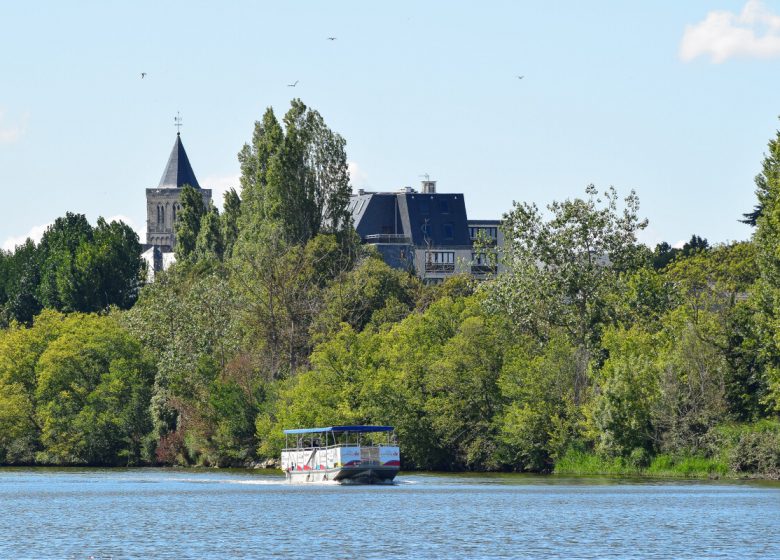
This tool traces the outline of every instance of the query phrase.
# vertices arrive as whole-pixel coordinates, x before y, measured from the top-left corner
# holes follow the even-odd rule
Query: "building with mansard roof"
[[[360,190],[351,197],[349,207],[355,228],[363,243],[374,246],[389,266],[414,272],[427,283],[437,283],[454,274],[467,273],[481,278],[497,272],[495,256],[504,244],[499,220],[468,220],[463,193],[436,193],[436,181],[425,180],[420,191],[407,187],[395,192],[371,192]]]

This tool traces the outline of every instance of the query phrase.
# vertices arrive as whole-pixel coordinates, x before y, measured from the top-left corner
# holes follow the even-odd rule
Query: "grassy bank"
[[[661,477],[680,478],[718,478],[730,476],[728,465],[723,462],[702,457],[690,456],[675,457],[670,455],[659,455],[655,457],[645,466],[634,464],[624,458],[605,458],[592,453],[577,451],[570,451],[557,462],[554,470],[554,474],[579,475],[607,475]]]

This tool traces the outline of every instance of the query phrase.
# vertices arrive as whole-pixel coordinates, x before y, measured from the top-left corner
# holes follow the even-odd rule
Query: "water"
[[[780,558],[780,484],[646,481],[519,476],[454,476],[401,474],[395,486],[288,485],[281,476],[264,473],[151,469],[106,470],[0,469],[0,558],[287,558],[294,559],[376,558]]]

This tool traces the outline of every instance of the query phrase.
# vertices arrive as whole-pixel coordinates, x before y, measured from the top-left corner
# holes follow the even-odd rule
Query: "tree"
[[[175,252],[177,260],[182,261],[186,260],[195,250],[202,219],[207,210],[204,203],[201,193],[190,185],[185,185],[181,191],[180,199],[181,209],[178,214],[175,226],[176,236],[176,241]]]
[[[0,332],[0,463],[87,464],[117,465],[138,463],[143,455],[143,439],[150,430],[149,401],[153,372],[151,364],[143,357],[138,342],[119,326],[114,317],[74,313],[66,316],[46,309],[35,320],[31,328],[16,326]]]
[[[756,257],[760,278],[756,283],[753,293],[757,311],[755,319],[758,326],[757,330],[761,335],[761,346],[765,349],[763,353],[766,366],[766,374],[769,380],[769,392],[765,401],[776,410],[780,411],[780,340],[776,334],[780,325],[780,130],[768,144],[768,151],[762,163],[762,170],[755,180],[757,186],[756,193],[758,200],[756,223],[753,239],[756,249]]]
[[[285,117],[283,130],[270,107],[266,112],[261,123],[257,121],[251,147],[248,143],[239,154],[242,172],[242,196],[244,200],[241,226],[249,236],[257,235],[262,229],[261,224],[273,223],[282,230],[286,241],[295,244],[304,244],[321,232],[341,233],[350,229],[351,221],[347,207],[351,191],[346,160],[345,140],[327,127],[319,113],[306,107],[299,99],[294,99]]]
[[[0,306],[0,326],[8,325],[12,320],[25,324],[30,324],[34,316],[40,312],[42,306],[38,297],[40,281],[40,275],[39,252],[35,244],[31,239],[27,239],[25,243],[16,247],[13,253],[8,255],[5,259],[5,300]]]
[[[582,369],[587,369],[587,355],[570,342],[564,332],[557,330],[550,334],[548,341],[542,346],[535,343],[531,337],[525,336],[508,348],[498,383],[507,405],[495,419],[499,432],[500,453],[504,463],[514,470],[543,472],[551,470],[555,461],[574,443],[579,440],[579,426],[582,414],[577,402]]]
[[[593,414],[596,429],[597,449],[606,455],[627,457],[649,457],[658,438],[653,423],[653,412],[659,399],[661,377],[656,361],[659,345],[654,336],[637,328],[627,330],[609,329],[604,338],[604,346],[609,356],[598,373],[599,391],[593,404]]]
[[[38,296],[42,306],[57,309],[76,310],[72,305],[73,301],[78,299],[76,293],[79,289],[75,276],[76,254],[82,243],[91,243],[93,238],[93,229],[83,214],[75,214],[67,212],[65,217],[57,218],[53,224],[47,228],[42,237],[39,247],[40,284]]]
[[[209,208],[202,217],[196,242],[194,253],[200,259],[215,259],[221,261],[224,253],[224,243],[220,226],[220,219],[219,212],[211,202]]]
[[[44,463],[113,465],[138,463],[141,459],[143,437],[150,431],[149,402],[153,372],[152,365],[142,357],[140,345],[111,317],[75,314],[65,319],[60,336],[50,342],[36,363],[37,383],[35,390],[36,420],[41,429],[41,440],[44,450],[38,454],[38,460]]]
[[[136,232],[126,224],[115,220],[108,224],[101,216],[94,231],[92,242],[80,244],[74,257],[73,278],[70,290],[60,294],[64,310],[73,310],[83,312],[92,312],[106,309],[113,304],[121,309],[129,309],[137,299],[143,270],[143,261],[141,257],[141,247]]]
[[[359,332],[367,325],[380,317],[388,317],[382,312],[390,308],[394,309],[393,317],[396,322],[409,313],[414,306],[415,297],[420,288],[419,280],[407,273],[391,268],[376,254],[370,254],[366,258],[362,259],[355,268],[337,277],[323,292],[323,307],[314,320],[312,330],[318,340],[328,336],[339,330],[341,324],[346,323]]]
[[[242,206],[239,224],[242,236],[253,238],[259,234],[262,229],[262,225],[272,218],[266,205],[266,193],[268,185],[268,173],[271,162],[277,158],[284,140],[284,132],[275,116],[273,110],[269,107],[265,112],[261,121],[256,121],[251,144],[245,144],[238,155],[241,168],[241,188]]]
[[[595,187],[591,185],[585,190],[589,198],[554,202],[547,207],[553,216],[546,222],[536,205],[515,203],[513,211],[504,216],[505,245],[502,257],[506,270],[490,287],[489,305],[494,309],[508,314],[519,329],[545,339],[549,330],[558,327],[564,328],[578,345],[590,348],[598,341],[600,330],[612,320],[613,312],[609,296],[616,291],[619,274],[639,268],[643,255],[636,242],[636,232],[646,227],[647,222],[638,220],[639,200],[633,191],[625,200],[625,208],[619,213],[617,192],[612,188],[605,193],[603,206]]]
[[[156,358],[157,369],[152,400],[152,413],[156,435],[161,436],[179,430],[184,434],[185,430],[198,423],[201,412],[200,403],[208,401],[208,387],[236,354],[239,341],[235,318],[238,310],[236,298],[222,269],[212,267],[200,274],[185,266],[178,266],[157,277],[155,282],[145,287],[136,305],[122,317],[122,322]]]
[[[762,171],[756,176],[754,180],[756,187],[755,193],[757,198],[757,203],[752,211],[743,214],[744,219],[739,221],[748,225],[755,227],[759,225],[759,219],[764,214],[765,210],[768,205],[775,207],[777,203],[777,184],[780,177],[780,131],[777,131],[775,138],[769,141],[768,145],[769,153],[765,155],[762,165]],[[764,230],[768,227],[765,223]]]
[[[682,255],[687,257],[697,252],[706,251],[710,247],[707,239],[702,238],[694,234],[693,234],[690,240],[683,245],[681,252]]]
[[[224,248],[224,255],[229,258],[232,254],[232,251],[238,237],[239,231],[239,222],[241,211],[241,201],[235,190],[232,188],[225,192],[223,204],[223,212],[220,218],[220,227]]]

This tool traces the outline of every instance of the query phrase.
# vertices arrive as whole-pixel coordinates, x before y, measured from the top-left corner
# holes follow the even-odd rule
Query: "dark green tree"
[[[271,218],[266,207],[266,194],[268,182],[268,173],[271,161],[278,157],[284,138],[284,132],[275,116],[273,110],[269,107],[265,112],[261,121],[256,121],[251,144],[245,144],[238,156],[241,167],[241,191],[242,205],[239,223],[242,235],[249,238],[254,238],[262,229],[262,225]]]
[[[220,218],[218,210],[211,202],[208,209],[201,219],[198,235],[194,252],[198,259],[211,259],[222,260],[224,249],[224,245],[220,223]]]
[[[757,202],[752,211],[743,214],[744,219],[739,221],[754,227],[758,225],[758,221],[768,204],[774,205],[776,196],[777,182],[780,177],[780,131],[777,131],[775,138],[768,143],[768,154],[766,154],[762,165],[762,171],[755,177],[754,181],[756,186],[755,193],[757,198]]]
[[[342,233],[351,227],[350,215],[347,208],[351,192],[345,152],[345,140],[326,126],[322,117],[317,111],[308,108],[298,99],[294,99],[285,117],[283,131],[271,109],[267,109],[262,122],[256,122],[252,145],[245,145],[239,155],[242,171],[242,197],[244,201],[242,227],[250,237],[263,229],[257,225],[273,223],[282,228],[286,241],[296,244],[304,244],[321,232]]]
[[[232,255],[232,251],[238,237],[239,231],[239,222],[241,211],[241,200],[235,190],[232,188],[225,192],[223,203],[223,212],[220,218],[220,226],[224,248],[224,255],[228,257]]]
[[[181,208],[177,216],[177,220],[175,225],[176,237],[175,253],[177,260],[182,261],[186,260],[195,250],[202,219],[207,210],[202,197],[201,193],[190,185],[186,185],[182,188],[180,200]]]
[[[39,254],[36,244],[29,238],[24,244],[17,246],[12,254],[7,254],[4,260],[5,264],[5,300],[0,306],[0,326],[4,326],[14,321],[29,325],[34,317],[42,308],[38,296],[40,280]]]
[[[40,278],[41,278],[38,297],[43,306],[55,309],[77,310],[71,307],[72,301],[78,299],[75,272],[75,257],[80,245],[84,243],[91,243],[93,236],[93,229],[83,214],[76,214],[68,212],[64,217],[57,218],[54,223],[44,232],[39,246]]]

